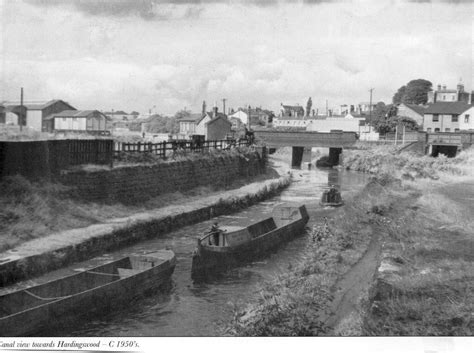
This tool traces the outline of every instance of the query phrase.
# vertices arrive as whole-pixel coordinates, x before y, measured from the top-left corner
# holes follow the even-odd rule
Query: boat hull
[[[301,209],[302,217],[294,222],[287,224],[262,235],[248,242],[234,246],[222,247],[206,247],[202,246],[198,248],[193,256],[192,263],[192,278],[195,279],[211,277],[215,275],[242,264],[265,256],[286,242],[290,241],[303,232],[309,217],[304,206]]]
[[[101,313],[110,312],[130,303],[134,299],[142,297],[151,291],[159,289],[168,283],[176,265],[176,259],[174,253],[172,258],[154,267],[130,276],[113,281],[85,291],[56,300],[4,317],[0,319],[0,336],[25,336],[45,331],[49,333],[56,328],[84,317],[89,317]],[[49,285],[47,283],[41,286]]]

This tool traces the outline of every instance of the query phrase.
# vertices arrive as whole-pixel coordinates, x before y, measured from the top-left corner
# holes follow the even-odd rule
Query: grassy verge
[[[383,205],[391,207],[391,195],[385,191],[384,185],[393,181],[386,179],[375,179],[368,185],[331,219],[318,222],[310,231],[308,237],[308,245],[304,254],[283,273],[272,280],[264,283],[259,290],[259,295],[255,302],[242,306],[235,306],[233,319],[226,329],[225,334],[240,336],[305,336],[324,335],[329,333],[326,310],[331,303],[337,282],[363,255],[367,249],[373,233],[380,225],[380,211]]]
[[[239,188],[251,182],[256,182],[278,177],[277,173],[268,167],[268,173],[239,180],[226,187],[208,186],[199,187],[185,192],[175,192],[162,195],[151,199],[140,205],[104,204],[84,202],[68,197],[69,191],[67,187],[57,184],[33,183],[20,176],[4,177],[0,182],[0,251],[5,251],[23,242],[48,235],[52,233],[75,228],[81,228],[94,224],[106,222],[113,218],[127,217],[132,214],[175,204],[188,203],[209,196],[218,194],[225,190]],[[207,158],[218,158],[218,156],[211,155]],[[204,155],[199,158],[206,158]]]
[[[347,168],[379,174],[386,172],[405,180],[399,188],[388,186],[392,207],[387,207],[383,201],[379,213],[384,244],[383,259],[373,291],[373,300],[364,321],[363,335],[472,335],[474,331],[474,299],[471,294],[474,287],[474,253],[474,223],[472,219],[474,191],[474,150],[466,150],[453,159],[443,158],[417,157],[408,153],[397,154],[387,149],[379,148],[372,151],[359,151],[346,154],[343,162]]]

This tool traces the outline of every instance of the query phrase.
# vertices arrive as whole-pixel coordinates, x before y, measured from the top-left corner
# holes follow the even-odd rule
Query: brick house
[[[283,103],[281,103],[280,110],[280,116],[283,117],[292,117],[296,118],[305,116],[305,111],[303,107],[298,105],[294,106],[287,105],[283,105]]]
[[[191,134],[192,135],[198,134],[196,132],[197,123],[203,118],[203,115],[200,113],[196,114],[188,114],[190,115],[180,119],[179,120],[179,137],[182,138],[186,139],[190,138]]]
[[[227,115],[219,112],[217,107],[214,107],[213,112],[208,112],[197,122],[196,127],[196,135],[204,135],[206,140],[218,140],[225,139],[227,135],[231,133],[232,123],[228,120]]]
[[[463,102],[437,102],[429,105],[424,113],[423,131],[432,132],[458,132],[461,128],[460,119],[465,117],[462,115],[469,110],[473,106]]]

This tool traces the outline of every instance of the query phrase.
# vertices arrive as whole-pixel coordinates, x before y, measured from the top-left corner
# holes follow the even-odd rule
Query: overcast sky
[[[63,99],[79,109],[120,110],[146,112],[154,107],[158,113],[172,114],[185,107],[199,113],[203,99],[210,108],[216,100],[222,108],[222,98],[227,98],[226,107],[257,106],[278,110],[280,103],[305,105],[308,97],[312,97],[314,107],[325,108],[327,98],[330,107],[345,103],[357,103],[369,100],[369,89],[374,87],[373,100],[389,103],[395,91],[410,80],[420,78],[454,87],[461,77],[467,89],[473,88],[473,5],[471,0],[443,1],[400,1],[242,0],[238,1],[210,0],[0,0],[0,76],[2,80],[0,100],[18,99],[21,85],[25,90],[25,100]]]

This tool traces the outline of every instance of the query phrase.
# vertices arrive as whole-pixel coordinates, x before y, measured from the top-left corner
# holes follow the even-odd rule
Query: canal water
[[[64,327],[61,331],[45,332],[44,335],[65,336],[217,336],[223,334],[223,329],[232,318],[234,304],[243,305],[258,297],[260,285],[274,276],[285,272],[293,264],[304,258],[306,246],[309,240],[309,229],[326,214],[334,210],[323,210],[318,203],[323,190],[330,184],[339,185],[344,198],[348,198],[359,190],[366,182],[367,175],[346,171],[313,169],[314,170],[292,170],[295,182],[279,195],[233,215],[223,216],[182,228],[159,238],[139,243],[135,245],[84,263],[75,265],[62,271],[70,271],[77,268],[99,264],[124,255],[137,254],[156,249],[168,248],[173,250],[177,257],[177,264],[172,279],[171,288],[164,293],[158,293],[133,303],[129,307],[102,317]],[[300,202],[306,204],[310,217],[306,233],[283,246],[265,259],[250,263],[230,271],[221,277],[205,283],[194,283],[191,279],[191,260],[197,237],[209,229],[212,223],[217,220],[221,227],[228,225],[246,225],[269,216],[274,206],[286,202]]]

